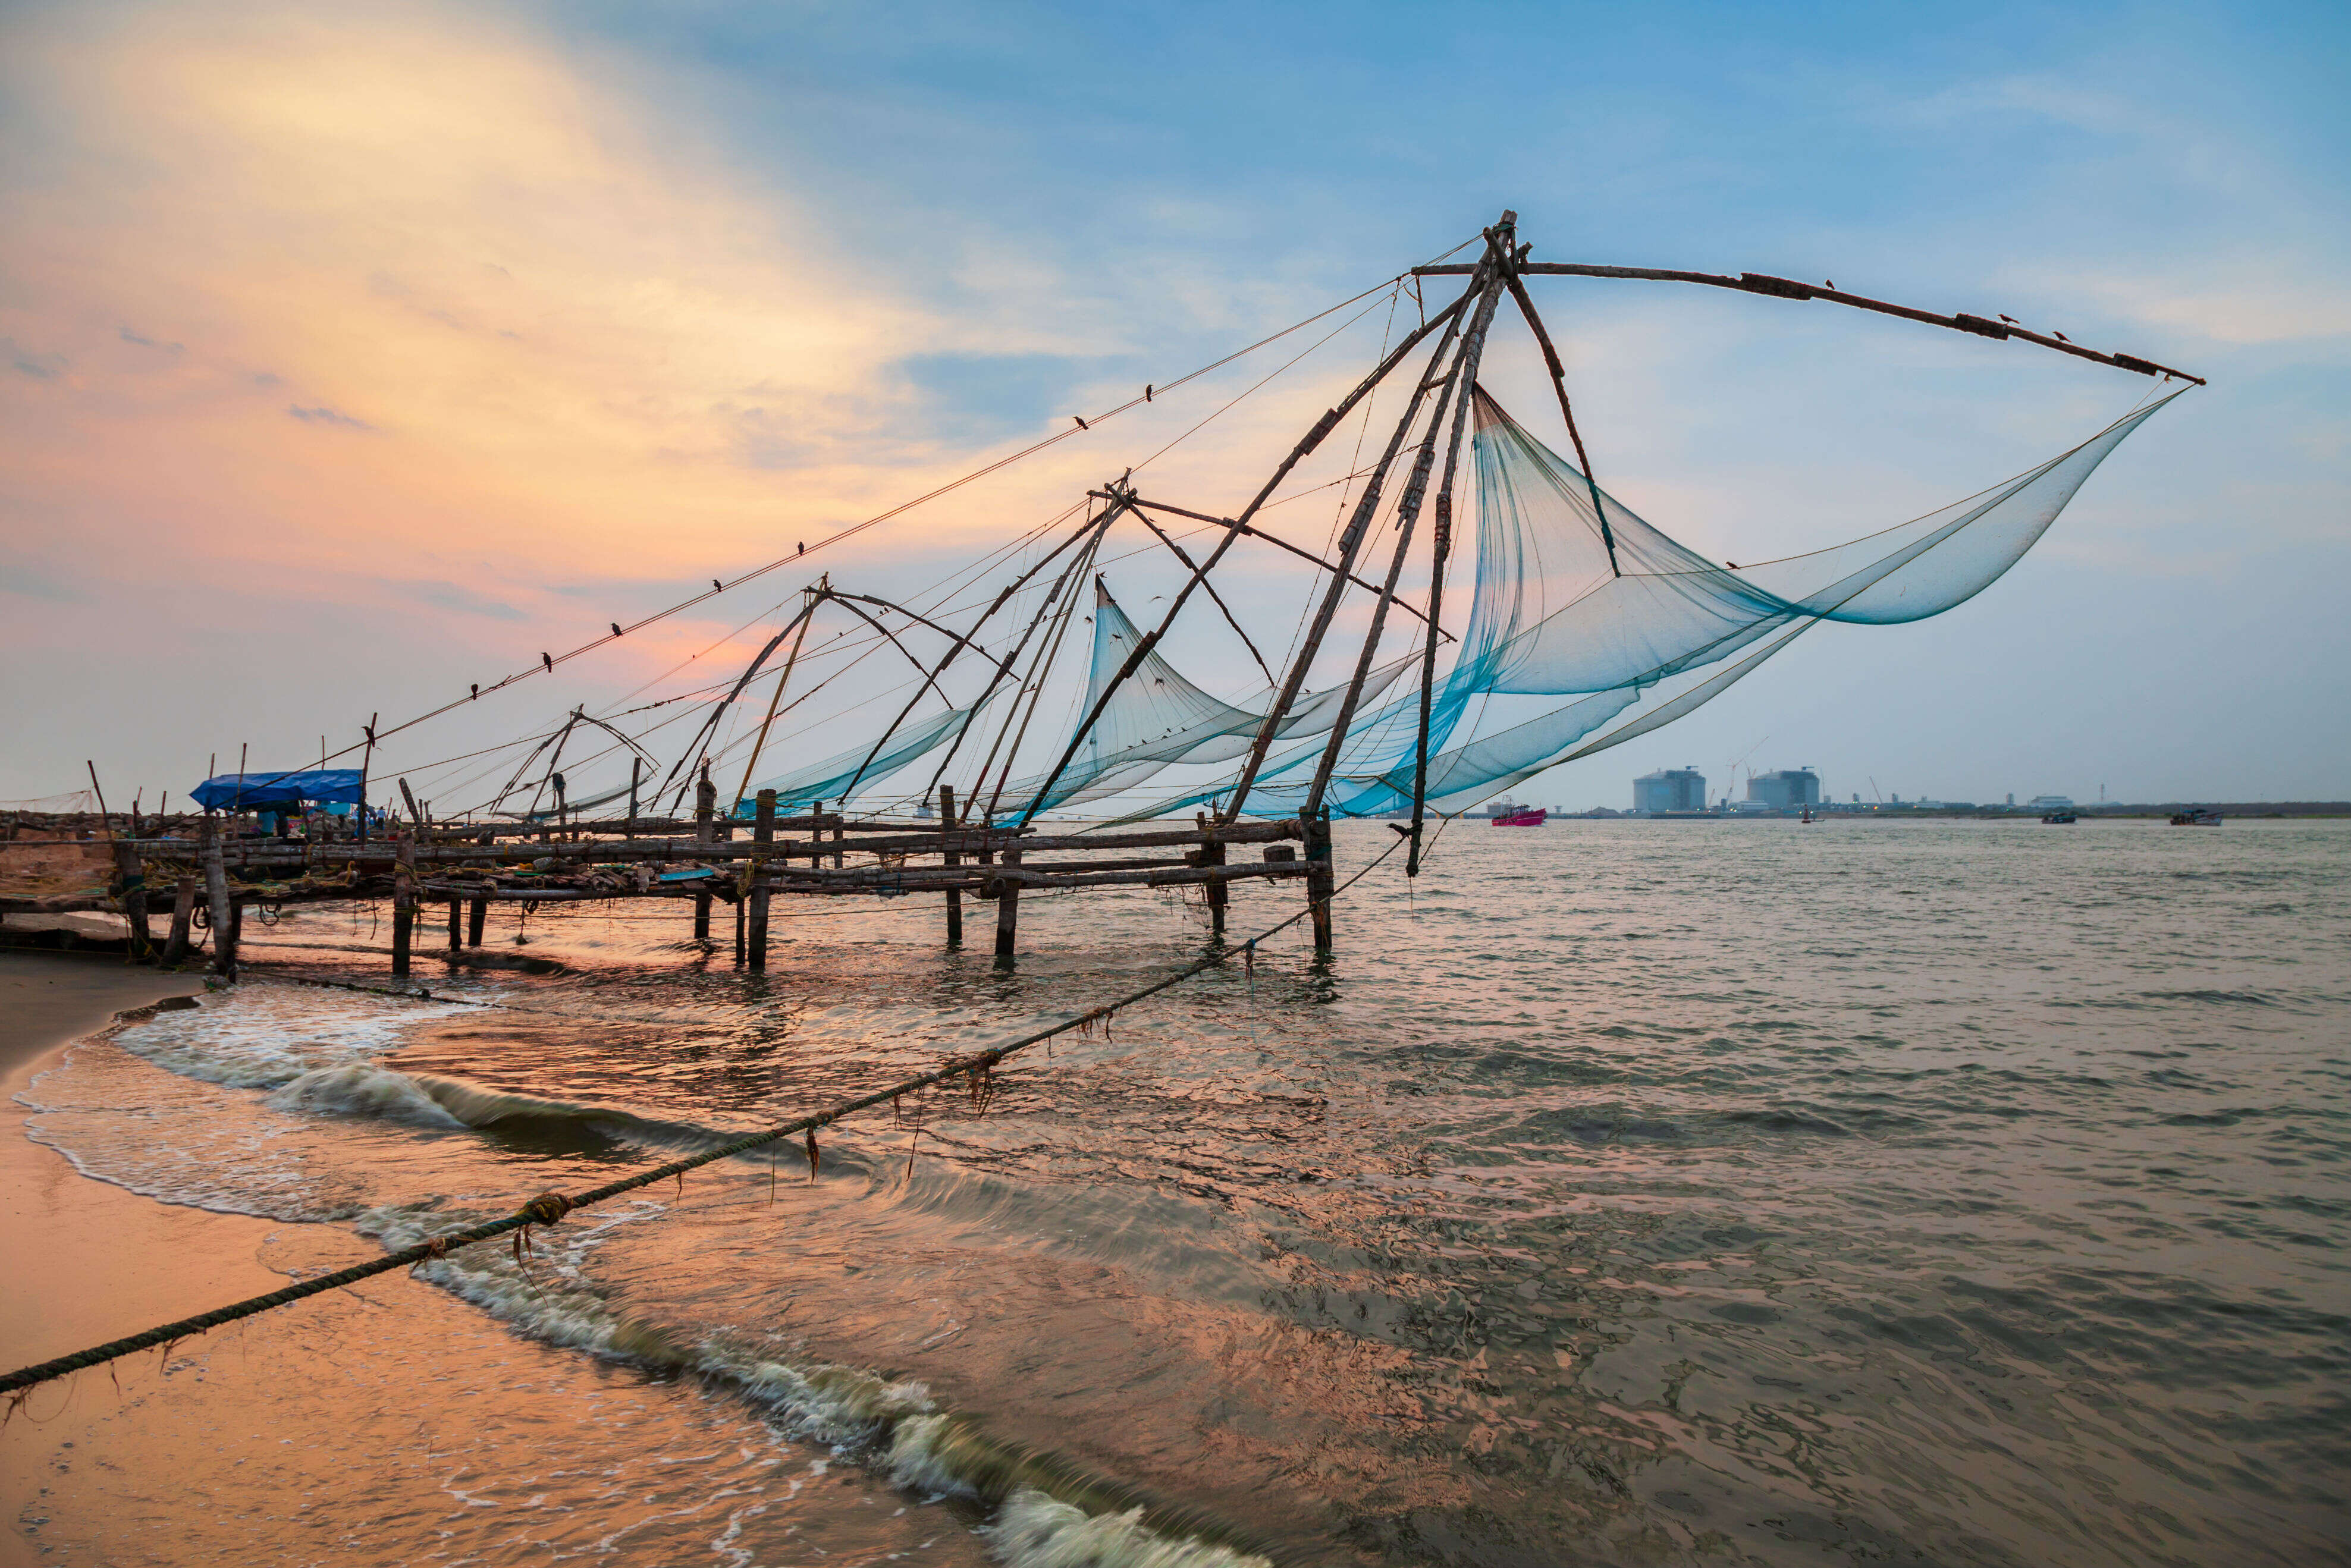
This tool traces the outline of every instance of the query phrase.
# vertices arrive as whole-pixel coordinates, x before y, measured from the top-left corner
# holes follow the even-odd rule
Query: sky
[[[76,790],[94,761],[110,797],[182,795],[212,766],[290,767],[417,714],[893,507],[1384,282],[1514,209],[1536,258],[1813,277],[1930,309],[1999,312],[2208,377],[2120,448],[2030,557],[1977,600],[1913,627],[1825,627],[1690,719],[1528,783],[1521,798],[1625,807],[1634,774],[1691,763],[1723,787],[1750,769],[1813,765],[1837,798],[2351,799],[2351,13],[2328,5],[370,5],[79,3],[0,10],[0,801]],[[2122,413],[2148,384],[2115,369],[1848,311],[1665,285],[1554,279],[1533,284],[1568,362],[1595,472],[1627,506],[1710,556],[1749,559],[1833,543],[1925,512],[2056,454]],[[895,598],[965,568],[1136,464],[1178,503],[1228,514],[1374,352],[1391,320],[1376,311],[1247,398],[1316,328],[774,573],[388,742],[385,768],[421,768],[724,661],[818,572]],[[1259,559],[1235,581],[1234,612],[1277,646],[1290,634],[1305,580]],[[1254,668],[1204,605],[1175,644],[1204,685],[1238,694]],[[1486,381],[1543,439],[1544,382],[1523,339],[1498,339]],[[1113,584],[1134,605],[1168,580],[1140,559]],[[1327,538],[1326,503],[1301,498],[1292,538]]]

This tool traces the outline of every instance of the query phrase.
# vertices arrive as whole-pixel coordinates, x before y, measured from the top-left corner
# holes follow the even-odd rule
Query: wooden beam
[[[1217,517],[1160,502],[1138,500],[1132,503],[1138,511],[1148,510],[1166,513],[1231,529],[1270,544],[1312,563],[1325,570],[1336,570],[1333,565],[1314,553],[1254,527],[1228,518]],[[1399,600],[1399,606],[1425,622],[1428,616],[1409,603]],[[1377,591],[1375,585],[1359,577],[1350,575],[1348,580],[1363,589]],[[1449,633],[1442,633],[1446,641],[1458,641]],[[1099,496],[1101,492],[1089,492],[1089,496]]]
[[[2204,378],[2127,354],[2102,352],[2010,324],[1959,313],[1945,316],[1830,288],[1765,275],[1746,273],[1734,277],[1684,270],[1623,267],[1575,264],[1524,262],[1515,268],[1521,275],[1570,276],[1603,278],[1685,282],[1796,300],[1819,299],[1996,340],[2015,338],[2076,357],[2150,376],[2171,376],[2200,386],[2208,384]],[[1474,266],[1456,264],[1414,268],[1414,276],[1467,275]]]

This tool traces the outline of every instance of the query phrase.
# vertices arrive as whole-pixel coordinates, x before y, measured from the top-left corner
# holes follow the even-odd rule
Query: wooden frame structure
[[[1204,887],[1213,929],[1221,934],[1233,883],[1303,879],[1318,950],[1331,947],[1333,875],[1327,795],[1371,675],[1389,612],[1399,607],[1420,622],[1418,716],[1406,874],[1419,873],[1426,831],[1432,706],[1458,479],[1483,354],[1506,294],[1539,346],[1615,570],[1616,548],[1568,392],[1564,366],[1524,282],[1546,275],[1687,283],[1796,301],[1824,300],[1997,340],[2018,340],[2137,373],[2203,383],[2182,371],[1964,313],[1942,315],[1780,277],[1531,261],[1510,211],[1479,235],[1477,260],[1423,265],[1395,278],[1461,277],[1463,292],[1420,321],[1300,438],[1238,513],[1226,517],[1139,496],[1128,476],[1086,493],[1102,505],[1008,582],[970,625],[959,631],[897,603],[819,580],[713,708],[650,797],[674,813],[694,789],[693,818],[638,816],[650,752],[583,707],[527,756],[492,809],[503,805],[542,754],[548,762],[521,822],[438,826],[401,779],[412,825],[394,838],[339,841],[229,839],[207,818],[198,840],[132,837],[117,842],[110,904],[131,919],[134,956],[158,952],[146,922],[150,877],[173,884],[172,934],[159,952],[165,963],[186,956],[196,907],[209,914],[217,972],[235,975],[239,914],[249,905],[390,897],[394,907],[392,972],[410,973],[420,910],[445,904],[452,951],[479,949],[489,904],[661,897],[692,902],[695,937],[708,945],[713,903],[735,907],[737,960],[763,969],[774,897],[942,895],[948,942],[961,942],[964,894],[997,903],[996,954],[1013,957],[1021,892],[1126,885]],[[1273,695],[1214,820],[1126,833],[1050,835],[1035,823],[1116,697],[1203,591],[1265,672]],[[940,681],[958,656],[971,653],[992,668],[921,798],[938,801],[937,826],[853,820],[838,813],[780,816],[774,790],[744,800],[817,609],[838,603],[907,659],[921,681],[839,792],[850,798],[926,694],[946,698]],[[1094,697],[1039,787],[1001,823],[996,816],[1103,536],[1117,517],[1141,520],[1189,574]],[[1401,371],[1412,377],[1402,410],[1368,469],[1328,559],[1267,533],[1255,520],[1287,479],[1353,412]],[[1259,824],[1238,821],[1351,591],[1375,597],[1325,745],[1294,817]],[[1264,541],[1315,563],[1322,582],[1292,656],[1278,678],[1210,579],[1243,538]],[[627,818],[572,821],[559,763],[577,725],[603,728],[632,751]],[[781,673],[730,810],[720,810],[709,748],[726,715],[789,642]],[[1059,561],[1043,603],[1001,657],[978,645],[979,632],[1022,588]],[[961,801],[945,777],[990,701],[1008,680],[1015,694]],[[1426,608],[1399,597],[1399,587],[1426,509],[1431,533]],[[926,664],[881,617],[897,613],[948,639],[946,653]],[[1154,514],[1213,525],[1221,536],[1196,560]],[[1392,491],[1395,542],[1384,567],[1364,559]],[[1262,860],[1234,862],[1235,846],[1263,846]],[[364,728],[369,762],[378,740],[374,718]],[[538,808],[551,786],[552,821]]]

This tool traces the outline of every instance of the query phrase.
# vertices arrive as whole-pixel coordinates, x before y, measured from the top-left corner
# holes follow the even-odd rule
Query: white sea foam
[[[1269,1559],[1210,1542],[1162,1535],[1143,1525],[1141,1507],[1118,1513],[1092,1514],[1031,1488],[1014,1491],[982,1533],[999,1555],[1017,1568],[1272,1568]]]
[[[311,1070],[277,1089],[264,1101],[273,1110],[394,1121],[429,1128],[457,1129],[467,1124],[444,1108],[414,1077],[367,1062],[351,1062]]]
[[[1271,1568],[1269,1560],[1210,1542],[1158,1533],[1143,1524],[1143,1508],[1093,1514],[1024,1483],[1003,1494],[1004,1476],[1036,1471],[961,1418],[938,1411],[925,1384],[834,1364],[803,1368],[737,1353],[718,1343],[684,1343],[668,1330],[620,1313],[587,1283],[580,1263],[613,1228],[662,1215],[664,1206],[648,1201],[600,1224],[537,1228],[534,1261],[518,1266],[509,1248],[479,1244],[421,1266],[419,1273],[541,1341],[599,1354],[685,1369],[731,1385],[793,1435],[866,1457],[896,1485],[931,1497],[1003,1498],[985,1533],[996,1553],[1014,1568]],[[394,1249],[446,1231],[468,1218],[418,1205],[384,1207],[360,1216],[359,1228]]]
[[[240,988],[203,998],[199,1008],[167,1010],[122,1027],[114,1037],[121,1048],[180,1076],[244,1088],[276,1089],[319,1068],[368,1061],[396,1051],[412,1030],[434,1016],[427,1004],[359,1002],[328,1010],[314,997],[277,988]]]

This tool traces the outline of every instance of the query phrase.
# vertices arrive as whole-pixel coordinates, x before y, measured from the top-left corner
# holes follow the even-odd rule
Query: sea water
[[[985,1104],[959,1085],[904,1102],[783,1150],[723,1162],[537,1232],[528,1256],[496,1243],[177,1349],[171,1376],[107,1419],[139,1431],[152,1468],[86,1466],[51,1486],[37,1534],[57,1562],[1240,1563],[1245,1563],[2214,1564],[2344,1562],[2351,1349],[2351,823],[2238,821],[2227,825],[1826,821],[1453,824],[1414,885],[1392,855],[1339,901],[1337,952],[1317,963],[1296,924],[1258,951],[1005,1066]],[[318,906],[246,924],[251,980],[84,1045],[32,1088],[33,1132],[89,1176],[154,1198],[281,1220],[263,1260],[298,1278],[836,1102],[1132,990],[1208,949],[1202,912],[1172,892],[1025,898],[1018,967],[945,948],[936,896],[781,904],[764,976],[689,944],[684,904],[497,908],[488,940],[566,965],[553,977],[418,970],[439,1000],[391,999],[296,981],[382,982],[381,910]],[[1297,912],[1296,883],[1240,890],[1233,941]],[[1394,841],[1369,822],[1339,828],[1343,875]]]

